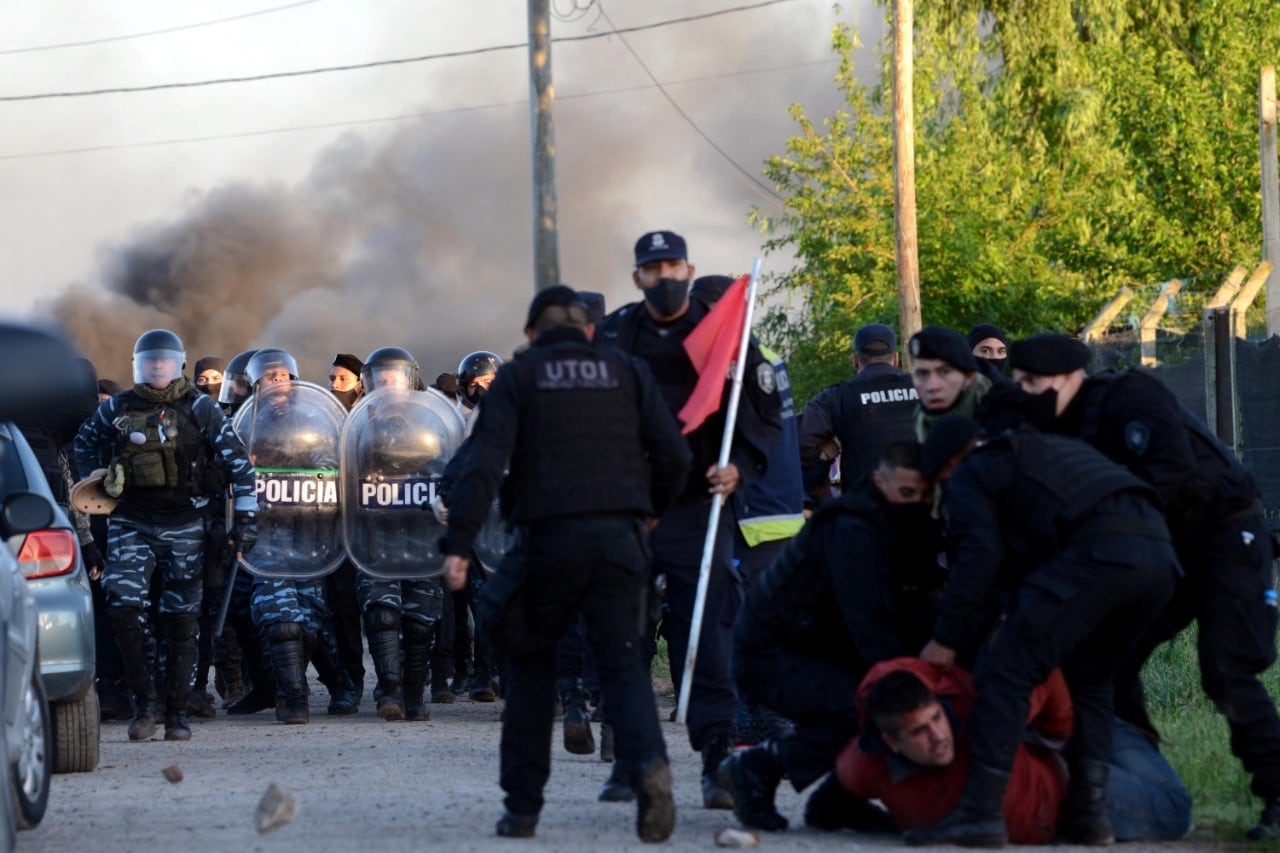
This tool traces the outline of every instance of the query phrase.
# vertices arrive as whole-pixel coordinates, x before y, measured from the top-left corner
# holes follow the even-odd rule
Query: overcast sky
[[[189,357],[233,353],[252,345],[283,345],[298,354],[306,378],[318,379],[337,350],[364,355],[379,345],[408,345],[431,377],[474,348],[510,352],[532,292],[527,51],[518,49],[372,69],[196,88],[0,103],[0,304],[6,314],[58,314],[105,376],[123,373],[134,337],[153,324],[174,327],[187,340]],[[838,105],[829,35],[838,15],[828,0],[793,0],[759,9],[596,40],[558,43],[553,47],[562,280],[605,293],[612,309],[636,297],[629,277],[633,241],[647,229],[668,228],[684,233],[700,273],[745,273],[761,241],[745,221],[751,206],[779,209],[678,114],[624,45],[629,43],[683,111],[741,167],[754,176],[795,130],[786,107],[800,101],[819,119]],[[0,36],[0,96],[139,86],[317,68],[525,42],[527,25],[525,0],[228,0],[174,4],[143,0],[44,0],[7,6]],[[754,4],[761,0],[610,0],[603,8],[619,29]],[[564,37],[611,29],[596,7],[573,15],[573,0],[556,0],[552,35]],[[868,0],[855,0],[838,13],[874,47],[881,33],[881,10]],[[865,78],[880,60],[868,47],[858,63]]]

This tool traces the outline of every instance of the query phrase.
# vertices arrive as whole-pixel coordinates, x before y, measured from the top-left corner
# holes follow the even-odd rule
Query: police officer
[[[882,452],[889,443],[912,437],[913,420],[919,398],[909,374],[898,368],[897,337],[891,327],[873,322],[862,326],[855,333],[853,341],[853,360],[856,376],[825,389],[809,402],[804,409],[799,437],[801,462],[806,468],[822,460],[829,461],[839,452],[841,483],[850,490],[859,478],[870,474],[879,465]],[[838,449],[832,450],[832,442],[838,443]]]
[[[359,571],[356,582],[371,654],[378,680],[375,695],[378,715],[385,720],[426,721],[430,715],[423,697],[435,628],[442,615],[444,590],[438,578],[406,580],[380,579]],[[419,393],[419,365],[408,351],[398,347],[383,347],[374,351],[364,360],[360,383],[369,395],[383,388],[398,389],[406,394]],[[416,472],[422,469],[423,447],[407,451],[387,452],[375,466],[383,473],[392,473],[397,465]],[[375,422],[381,414],[374,412],[370,418]],[[367,406],[376,405],[371,399]]]
[[[910,440],[889,444],[872,476],[858,479],[853,489],[822,505],[778,559],[752,585],[735,624],[733,670],[743,699],[760,704],[795,722],[795,732],[734,754],[728,761],[736,815],[745,825],[771,831],[786,829],[789,821],[774,808],[774,793],[784,773],[799,792],[833,769],[839,749],[858,732],[857,687],[871,665],[920,649],[930,637],[936,611],[931,599],[945,581],[937,560],[941,545],[940,532],[930,517],[928,485],[919,471],[919,444]]]
[[[206,469],[214,465],[224,471],[231,484],[235,522],[228,538],[236,552],[248,552],[256,541],[254,469],[245,449],[213,398],[199,394],[183,375],[186,358],[181,340],[173,332],[159,328],[140,335],[133,350],[134,387],[105,401],[79,431],[75,440],[76,463],[84,470],[94,470],[100,457],[111,456],[108,479],[120,500],[109,520],[107,565],[104,580],[109,612],[135,702],[135,715],[128,732],[131,740],[148,740],[155,731],[159,699],[147,655],[149,588],[152,572],[158,568],[163,579],[157,636],[167,643],[167,676],[164,723],[166,740],[188,740],[192,734],[185,715],[197,653],[196,639],[203,585],[201,575],[207,508],[211,498]]]
[[[1032,397],[1031,416],[1041,428],[1080,437],[1149,483],[1159,493],[1185,574],[1168,608],[1122,669],[1117,699],[1122,715],[1151,732],[1138,674],[1150,653],[1194,621],[1198,622],[1197,647],[1203,689],[1228,720],[1232,750],[1252,776],[1251,790],[1266,803],[1259,822],[1247,832],[1250,839],[1280,838],[1280,722],[1272,698],[1256,676],[1274,663],[1277,615],[1272,545],[1255,480],[1242,463],[1155,378],[1138,371],[1084,375],[1092,356],[1087,345],[1062,335],[1042,334],[1012,344],[1009,355],[1015,379]]]
[[[558,286],[541,291],[531,303],[525,327],[532,346],[498,371],[481,408],[451,492],[444,578],[454,590],[466,583],[467,558],[508,465],[503,504],[506,517],[519,531],[519,539],[483,592],[479,606],[505,610],[501,620],[483,619],[495,626],[510,659],[501,749],[501,779],[507,811],[496,826],[499,836],[529,837],[534,834],[549,772],[555,645],[580,609],[585,615],[617,741],[618,759],[631,769],[638,802],[637,831],[642,842],[665,841],[676,819],[670,773],[642,648],[647,588],[644,528],[680,492],[689,468],[689,452],[648,371],[614,349],[595,350],[585,336],[585,308],[570,288]]]
[[[1061,665],[1075,705],[1075,729],[1065,752],[1071,776],[1060,836],[1072,843],[1107,844],[1115,840],[1104,802],[1112,744],[1113,673],[1120,654],[1135,642],[1171,595],[1178,562],[1151,487],[1083,442],[1023,428],[978,444],[979,426],[971,420],[955,416],[934,424],[922,452],[922,472],[931,479],[947,479],[943,488],[949,575],[933,637],[919,657],[944,669],[955,663],[957,650],[971,643],[983,626],[982,609],[991,592],[1005,599],[1004,617],[981,648],[973,675],[982,688],[973,708],[971,764],[963,795],[954,810],[938,823],[906,832],[908,844],[955,843],[972,846],[1001,846],[1008,840],[1002,803],[1033,688]]]
[[[665,576],[667,609],[663,623],[674,681],[681,683],[712,499],[727,499],[739,486],[760,480],[780,433],[780,404],[774,370],[755,345],[748,346],[743,389],[729,464],[719,469],[717,462],[725,424],[724,397],[721,408],[686,437],[695,462],[679,498],[651,535],[654,574]],[[669,408],[676,413],[684,406],[699,378],[683,347],[684,340],[711,309],[706,303],[690,298],[689,289],[695,273],[684,238],[669,230],[645,233],[635,244],[633,281],[644,297],[607,316],[596,336],[597,345],[613,345],[649,365]],[[732,747],[732,729],[739,703],[729,670],[732,624],[741,600],[741,579],[732,563],[733,515],[723,512],[717,529],[688,716],[690,745],[703,756],[703,803],[708,808],[732,809],[731,794],[717,777],[717,769]]]
[[[916,439],[924,441],[933,425],[943,418],[954,415],[970,418],[979,418],[979,404],[992,388],[992,380],[981,372],[968,343],[957,331],[944,326],[928,325],[911,337],[908,347],[912,362],[911,377],[920,401],[915,416]]]
[[[469,414],[474,410],[486,393],[503,361],[497,354],[487,351],[476,351],[467,355],[460,361],[456,375],[457,379],[457,391],[464,414]]]
[[[349,412],[366,390],[362,383],[362,374],[364,363],[355,355],[348,353],[339,353],[335,357],[331,366],[328,377],[330,390]]]
[[[227,363],[217,397],[218,401],[228,417],[232,416],[252,393],[252,386],[247,377],[246,369],[249,361],[258,350],[250,349],[237,354]]]
[[[197,390],[218,399],[223,381],[226,365],[222,358],[215,356],[206,356],[196,361],[195,367],[193,371],[194,381]]]

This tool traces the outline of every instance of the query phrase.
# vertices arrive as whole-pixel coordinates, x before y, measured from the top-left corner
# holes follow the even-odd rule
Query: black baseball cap
[[[889,326],[878,323],[871,323],[861,326],[855,333],[853,343],[855,352],[875,356],[884,355],[894,352],[897,348],[897,335]]]
[[[538,318],[545,309],[554,306],[576,306],[586,312],[589,308],[576,291],[566,285],[560,284],[539,291],[531,301],[526,319],[525,328],[533,327]]]
[[[637,240],[634,251],[635,255],[635,266],[639,267],[649,262],[661,260],[687,260],[687,249],[685,240],[679,235],[670,231],[653,231],[645,234]]]

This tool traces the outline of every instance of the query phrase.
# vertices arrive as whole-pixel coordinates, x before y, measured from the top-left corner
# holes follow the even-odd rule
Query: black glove
[[[85,569],[92,575],[96,574],[100,576],[105,567],[105,561],[100,551],[94,542],[91,541],[86,543],[82,543],[80,547],[82,560]]]
[[[246,554],[250,552],[257,540],[256,514],[252,512],[235,511],[233,518],[233,524],[229,534],[228,541],[233,550],[240,554]]]

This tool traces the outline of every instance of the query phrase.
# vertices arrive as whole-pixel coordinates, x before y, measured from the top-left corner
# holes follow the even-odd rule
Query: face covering
[[[660,278],[655,286],[643,290],[643,298],[658,316],[663,318],[670,317],[678,313],[684,304],[688,294],[689,281],[669,278]]]
[[[471,408],[475,408],[487,392],[487,388],[481,385],[473,384],[463,390],[463,397]]]
[[[1041,430],[1047,430],[1052,426],[1057,416],[1057,389],[1049,389],[1035,396],[1022,391],[1018,392],[1020,407],[1027,421],[1033,426]]]
[[[358,393],[356,389],[345,391],[333,391],[331,392],[343,405],[346,409],[350,410],[357,399]]]
[[[222,383],[212,383],[202,386],[197,386],[198,390],[217,399],[219,397]]]
[[[1007,366],[1008,368],[1008,357],[987,359],[998,368],[998,372],[1003,375],[1008,373]]]

